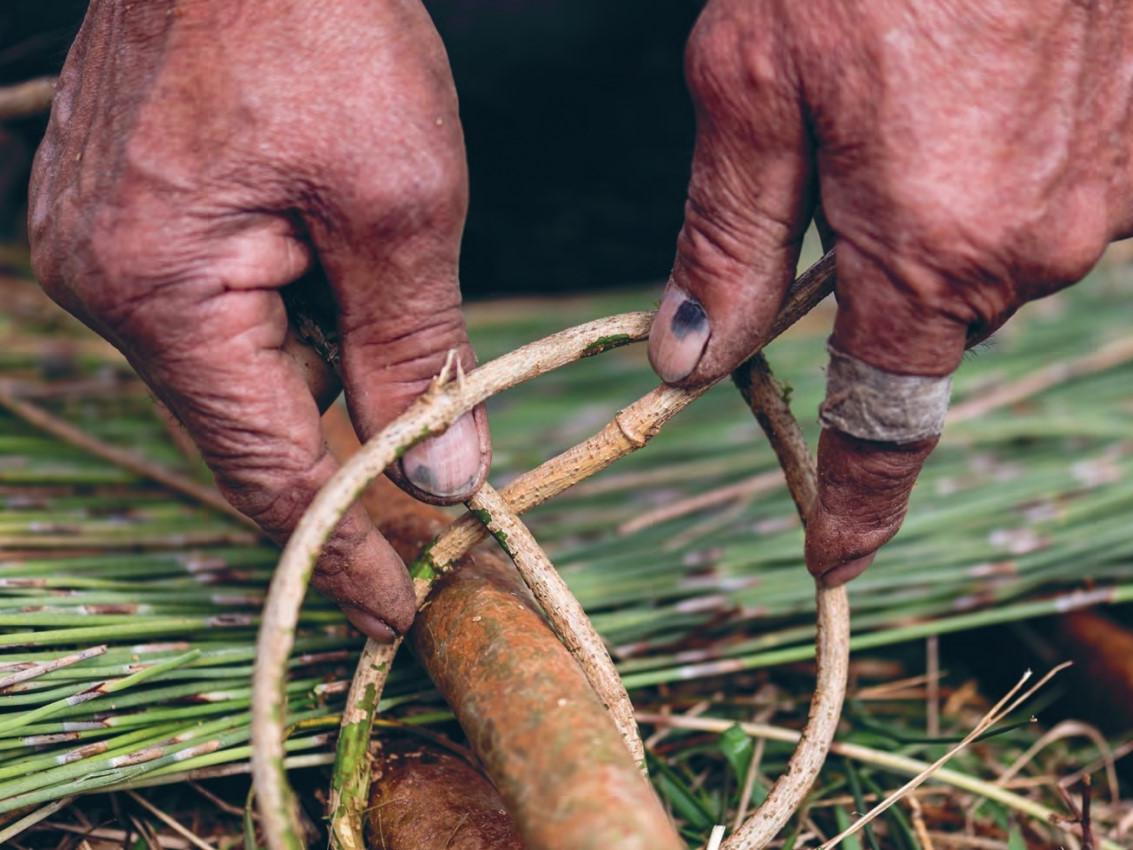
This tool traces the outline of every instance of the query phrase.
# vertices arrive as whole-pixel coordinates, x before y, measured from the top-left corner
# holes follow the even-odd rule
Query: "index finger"
[[[814,200],[812,152],[794,78],[760,4],[709,3],[689,39],[686,57],[686,75],[696,108],[697,134],[685,212],[672,273],[650,334],[649,358],[657,374],[666,382],[683,386],[700,386],[727,374],[762,344],[790,284]]]
[[[201,450],[224,496],[280,544],[286,541],[314,496],[339,467],[325,445],[318,408],[296,360],[287,351],[287,321],[281,297],[272,290],[229,290],[188,309],[171,298],[152,298],[130,321],[135,330],[144,325],[149,331],[123,334],[132,342],[128,357],[149,384],[180,419]],[[410,579],[401,559],[376,531],[362,507],[355,504],[339,524],[315,568],[314,585],[340,604],[350,620],[370,637],[385,641],[409,628],[416,608]]]

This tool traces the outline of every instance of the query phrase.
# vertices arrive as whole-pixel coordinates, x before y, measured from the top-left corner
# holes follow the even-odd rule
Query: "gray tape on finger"
[[[819,411],[822,425],[862,439],[898,443],[908,443],[940,435],[950,403],[951,376],[941,378],[893,374],[877,368],[828,345],[830,360],[827,376],[827,395]]]

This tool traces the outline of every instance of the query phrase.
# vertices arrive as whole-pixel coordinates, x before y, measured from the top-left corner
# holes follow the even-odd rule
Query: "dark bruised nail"
[[[417,488],[438,497],[446,498],[464,495],[473,487],[479,476],[483,462],[479,434],[473,413],[469,412],[463,415],[442,434],[425,440],[410,449],[402,458],[402,469],[407,479]]]
[[[670,329],[678,341],[683,340],[690,334],[704,332],[707,321],[707,316],[702,306],[697,302],[691,299],[687,299],[682,302],[673,316],[670,323]]]
[[[649,339],[649,357],[654,369],[662,380],[670,383],[682,380],[692,373],[700,360],[711,331],[707,315],[701,304],[674,285],[670,284],[654,319]]]

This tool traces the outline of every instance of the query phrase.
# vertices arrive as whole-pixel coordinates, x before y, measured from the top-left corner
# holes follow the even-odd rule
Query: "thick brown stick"
[[[27,117],[46,112],[50,107],[54,94],[56,80],[52,77],[42,77],[17,84],[0,88],[0,121]]]
[[[522,842],[498,792],[482,774],[464,760],[435,746],[415,741],[393,741],[382,744],[368,808],[370,828],[369,847],[373,850],[524,850]]]
[[[465,731],[507,801],[509,809],[532,850],[586,846],[569,843],[547,843],[559,828],[548,822],[569,798],[574,835],[593,834],[613,841],[623,834],[625,815],[609,805],[611,800],[633,800],[633,806],[659,821],[643,836],[650,840],[673,833],[658,799],[639,772],[603,702],[595,695],[585,675],[542,616],[511,566],[494,553],[478,550],[460,559],[456,572],[469,575],[466,582],[438,585],[415,623],[411,637],[423,663],[448,699],[450,692],[437,676],[441,675],[476,710],[464,713],[450,700]],[[447,523],[444,512],[411,499],[384,478],[371,482],[361,498],[380,530],[404,560],[410,561]],[[332,453],[343,461],[358,451],[357,441],[340,408],[324,416],[324,427]],[[418,645],[421,633],[438,634],[430,613],[449,610],[454,604],[462,611],[451,625],[452,634],[441,630],[445,647],[435,652],[423,652]],[[335,840],[342,848],[359,846],[353,812],[345,812],[336,822]],[[480,666],[468,680],[450,666],[467,645],[466,664]],[[492,640],[471,645],[461,629],[487,629]],[[557,742],[560,751],[537,752],[539,735]],[[611,736],[621,749],[621,758],[606,758]],[[531,750],[524,758],[509,751],[514,742]],[[500,587],[505,588],[505,616],[500,617]],[[506,510],[493,502],[494,515],[506,518]],[[335,798],[330,809],[335,812],[347,801]],[[392,662],[392,653],[382,654],[380,664]],[[522,773],[510,773],[516,763],[524,766]],[[532,778],[543,770],[548,772],[538,783]],[[586,764],[600,765],[591,776]],[[672,843],[657,843],[659,848],[680,846]],[[525,717],[526,731],[516,724]],[[455,592],[456,603],[445,602]],[[567,795],[568,784],[578,790]],[[493,748],[486,752],[477,742]]]
[[[452,708],[510,810],[529,850],[672,850],[685,847],[654,793],[637,768],[608,714],[573,659],[548,626],[511,567],[499,559],[477,553],[462,560],[458,568],[440,580],[440,588],[419,615],[410,636],[413,647]]]

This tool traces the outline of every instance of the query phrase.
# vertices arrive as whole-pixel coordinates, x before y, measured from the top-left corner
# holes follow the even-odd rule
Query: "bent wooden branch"
[[[449,578],[441,578],[408,637],[418,656],[454,710],[477,755],[498,787],[528,850],[585,845],[676,849],[682,846],[655,794],[626,750],[615,725],[565,646],[560,642],[511,566],[496,553],[479,549],[463,557]],[[447,518],[440,510],[412,500],[383,478],[372,485],[362,497],[377,526],[403,558],[409,559],[443,528]],[[333,841],[363,848],[362,820],[368,816],[373,826],[373,795],[364,791],[360,799],[340,784],[353,773],[336,773],[337,804],[332,809]],[[337,458],[347,458],[356,448],[350,434],[336,434],[337,426],[325,420],[328,442]],[[366,733],[356,759],[367,779],[371,775]],[[609,805],[611,800],[626,801],[626,807]]]
[[[284,773],[282,738],[285,723],[281,710],[287,658],[292,648],[299,607],[319,553],[339,519],[373,479],[415,442],[446,429],[458,416],[495,393],[567,363],[646,336],[652,314],[633,313],[587,323],[524,346],[470,373],[462,383],[435,387],[370,442],[328,482],[307,511],[283,553],[265,603],[253,680],[253,768],[267,841],[272,850],[302,847],[292,795]],[[773,330],[779,333],[811,309],[832,287],[833,257],[829,254],[795,283]],[[539,469],[560,475],[539,492],[528,477],[532,506],[563,490],[644,443],[631,437],[618,425],[630,447],[619,454],[612,450],[598,462],[582,464],[583,469],[565,471],[549,462]],[[415,581],[420,601],[437,572],[437,561],[416,564]],[[680,409],[699,393],[663,388],[653,392]]]
[[[848,674],[850,635],[850,614],[846,586],[828,587],[819,584],[816,589],[817,623],[816,645],[817,679],[805,728],[783,774],[778,778],[764,802],[723,845],[724,850],[759,850],[770,843],[798,808],[813,784],[828,754],[841,714]],[[735,371],[734,380],[766,434],[778,458],[800,517],[804,523],[817,494],[817,480],[814,465],[797,422],[792,415],[783,390],[775,381],[762,355],[757,355]]]
[[[582,608],[531,533],[494,488],[486,483],[469,501],[469,507],[483,514],[479,517],[511,558],[524,582],[542,609],[559,639],[578,661],[589,684],[612,717],[634,762],[645,773],[645,754],[631,701],[604,643]]]
[[[590,354],[596,341],[613,338],[629,341],[643,338],[649,330],[650,313],[633,313],[592,322],[559,333],[506,354],[469,374],[464,381],[433,388],[343,465],[318,494],[299,523],[281,557],[266,597],[257,643],[257,656],[253,674],[252,734],[253,746],[252,768],[266,839],[271,850],[303,847],[301,827],[283,764],[284,711],[287,661],[293,646],[299,609],[320,551],[347,509],[376,477],[414,443],[447,428],[457,417],[497,392]]]
[[[672,417],[710,388],[686,390],[661,385],[622,410],[598,433],[520,476],[500,493],[515,514],[529,510],[611,465],[616,460],[644,447]],[[399,644],[367,642],[357,666],[342,721],[330,801],[332,841],[342,850],[359,850],[362,846],[362,809],[366,801],[369,778],[365,757],[377,705]],[[489,533],[478,517],[470,512],[447,529],[413,564],[412,571],[418,607],[423,606],[434,578],[449,569],[453,562]],[[828,255],[797,279],[772,327],[770,337],[774,339],[821,301],[833,289],[833,255]],[[339,457],[341,461],[353,454],[356,445]],[[611,346],[608,339],[602,342],[604,349]]]

